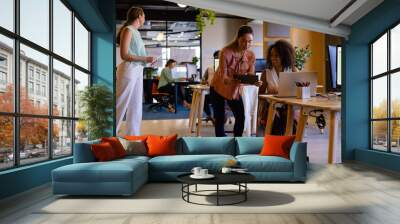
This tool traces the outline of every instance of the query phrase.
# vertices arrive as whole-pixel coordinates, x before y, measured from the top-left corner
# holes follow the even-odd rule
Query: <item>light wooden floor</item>
[[[319,223],[363,223],[396,224],[400,223],[400,174],[394,173],[360,164],[349,162],[338,165],[327,165],[321,160],[327,153],[321,148],[325,143],[326,137],[316,136],[311,132],[307,134],[308,140],[314,142],[310,148],[310,159],[320,163],[311,163],[308,175],[308,183],[315,183],[324,187],[350,203],[357,202],[363,202],[366,206],[362,208],[361,213],[351,214],[150,214],[39,214],[34,212],[54,199],[49,185],[43,186],[2,201],[0,201],[0,223],[27,223],[31,224],[70,223],[82,223],[87,224],[91,223],[124,224],[132,223],[143,224],[176,224],[183,223],[215,224],[226,223],[230,224],[277,223],[302,223],[306,224]],[[143,133],[171,134],[171,130],[180,134],[185,133],[185,120],[173,121],[146,121],[143,125]],[[211,125],[208,131],[204,129],[205,133],[213,134]],[[317,157],[313,152],[320,152]]]

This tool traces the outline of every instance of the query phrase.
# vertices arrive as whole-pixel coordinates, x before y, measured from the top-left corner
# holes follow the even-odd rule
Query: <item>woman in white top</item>
[[[284,40],[279,40],[269,47],[267,54],[267,62],[268,68],[262,73],[261,80],[263,84],[259,89],[259,94],[278,94],[279,76],[280,72],[296,72],[297,70],[295,67],[295,53],[294,49],[290,43]],[[286,120],[286,107],[277,108],[278,113],[274,121],[272,130],[273,134],[283,134]],[[268,108],[268,103],[265,103],[261,112],[261,122],[266,123]]]
[[[139,31],[137,30],[145,23],[145,14],[141,8],[131,7],[127,13],[127,19],[118,33],[116,40],[120,47],[120,55],[123,62],[119,64],[117,68],[116,93],[117,98],[116,103],[117,117],[116,115],[117,130],[117,134],[122,124],[124,115],[126,115],[125,135],[140,135],[140,126],[142,118],[142,106],[143,84],[143,69],[146,64],[154,62],[154,57],[148,57],[145,50],[144,44]]]
[[[261,80],[263,83],[259,90],[259,94],[278,94],[279,72],[296,72],[295,63],[295,53],[294,49],[290,43],[284,40],[279,40],[269,47],[267,54],[267,62],[268,68],[262,73]]]

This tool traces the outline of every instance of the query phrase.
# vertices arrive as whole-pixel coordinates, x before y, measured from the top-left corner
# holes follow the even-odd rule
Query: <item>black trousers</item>
[[[212,116],[211,111],[210,103],[211,104],[210,94],[206,94],[208,95],[205,95],[204,106],[204,111],[208,117],[211,117]]]
[[[162,93],[167,93],[171,95],[172,97],[169,98],[169,102],[170,104],[174,104],[175,90],[176,87],[170,83],[166,85],[159,88],[158,89],[159,92]],[[178,99],[183,100],[189,101],[187,99],[187,98],[180,87],[182,86],[178,86],[177,92],[178,94]]]
[[[171,97],[169,97],[169,104],[172,104],[173,106],[174,102],[175,88],[172,84],[168,84],[159,88],[158,89],[159,92],[161,93],[165,93],[170,94]]]
[[[226,136],[224,131],[225,111],[225,101],[227,103],[233,113],[235,118],[234,131],[234,136],[239,137],[243,135],[245,117],[244,114],[244,107],[243,102],[241,97],[237,100],[228,100],[214,91],[214,90],[211,86],[210,91],[210,95],[213,107],[215,123],[215,133],[216,137],[221,137]]]

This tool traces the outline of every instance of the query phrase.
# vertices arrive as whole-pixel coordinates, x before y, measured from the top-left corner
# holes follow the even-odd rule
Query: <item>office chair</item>
[[[156,99],[156,103],[152,103],[148,108],[149,111],[156,112],[160,112],[163,107],[167,109],[168,109],[169,102],[171,97],[172,97],[170,94],[166,93],[162,93],[158,92],[158,87],[157,89],[158,83],[158,79],[155,79],[152,85],[152,97],[155,101]]]

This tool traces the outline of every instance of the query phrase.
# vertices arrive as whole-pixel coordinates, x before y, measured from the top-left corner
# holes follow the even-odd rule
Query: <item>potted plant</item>
[[[205,9],[199,9],[199,13],[197,14],[195,19],[198,30],[199,30],[198,33],[201,34],[206,26],[206,21],[205,19],[206,17],[210,25],[212,25],[215,23],[216,15],[214,11]]]
[[[295,51],[295,67],[300,71],[303,69],[305,64],[307,60],[312,54],[311,50],[309,49],[309,45],[308,45],[304,48],[298,47],[294,47]]]
[[[80,94],[80,107],[83,109],[81,119],[85,122],[81,122],[87,126],[89,140],[91,140],[107,136],[110,136],[109,130],[113,123],[112,119],[113,111],[113,93],[104,85],[100,84],[96,84],[85,88]]]
[[[192,64],[198,65],[197,64],[199,60],[200,59],[196,56],[195,55],[192,59]]]

